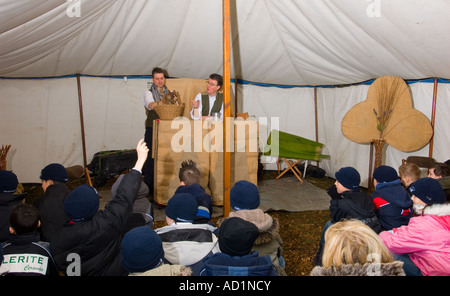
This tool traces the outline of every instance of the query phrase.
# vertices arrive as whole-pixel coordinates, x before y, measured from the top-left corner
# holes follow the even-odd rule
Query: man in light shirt
[[[156,66],[152,71],[152,84],[148,90],[144,94],[144,104],[146,112],[146,120],[145,124],[146,128],[145,135],[145,141],[150,148],[153,142],[152,140],[153,136],[153,121],[159,118],[155,110],[153,109],[161,99],[163,95],[169,92],[169,91],[165,85],[165,75],[164,70]],[[153,197],[154,187],[154,160],[151,156],[151,149],[149,149],[149,154],[146,162],[143,169],[144,181],[149,188],[149,192]]]
[[[223,120],[223,93],[218,92],[221,87],[223,83],[223,79],[221,75],[217,74],[211,74],[207,82],[206,93],[199,93],[191,103],[193,107],[190,113],[192,119],[197,120],[201,119],[203,120],[208,119],[212,117],[214,113],[219,113],[220,120]]]

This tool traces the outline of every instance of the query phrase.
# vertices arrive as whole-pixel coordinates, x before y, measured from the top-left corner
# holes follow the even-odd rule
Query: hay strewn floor
[[[329,210],[323,210],[319,211],[289,212],[280,211],[269,213],[280,221],[280,234],[284,242],[283,251],[283,256],[286,262],[286,271],[289,276],[307,276],[313,267],[312,260],[316,252],[324,224],[329,220]],[[39,184],[34,186],[25,186],[25,192],[27,192],[26,202],[31,204],[36,198],[43,194],[42,189]],[[335,180],[327,177],[317,178],[307,176],[306,179],[311,183],[319,188],[326,189],[333,184]],[[261,174],[262,179],[274,179],[277,174],[272,171],[266,171]],[[75,181],[69,182],[69,188],[73,189],[81,184],[85,183],[84,178]],[[100,191],[109,189],[113,183],[115,179],[111,178],[102,188],[96,188]],[[164,226],[164,222],[160,221],[155,223],[155,228]],[[287,173],[282,177],[292,177],[293,173]],[[217,217],[212,221],[214,222],[223,217]]]
[[[308,276],[313,267],[312,261],[317,251],[318,245],[325,223],[330,219],[328,210],[322,210],[320,211],[308,211],[291,213],[289,212],[270,212],[271,215],[279,220],[280,224],[280,234],[284,242],[283,251],[283,256],[286,262],[286,273],[290,276]],[[306,178],[309,182],[318,187],[324,189],[329,188],[336,180],[327,177],[319,178],[307,177]],[[276,178],[276,172],[264,172],[263,178]]]

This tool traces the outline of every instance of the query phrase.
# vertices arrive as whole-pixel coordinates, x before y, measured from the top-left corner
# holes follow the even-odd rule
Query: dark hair
[[[196,165],[196,163],[191,160],[187,160],[189,161],[183,161],[181,165],[181,167],[179,171],[179,180],[185,183],[185,185],[199,184],[200,180],[200,172]]]
[[[214,73],[215,74],[211,74],[209,77],[209,79],[213,79],[213,80],[217,81],[218,86],[220,86],[221,87],[223,83],[223,79],[221,75]]]
[[[10,220],[10,224],[16,233],[17,234],[33,233],[38,227],[38,225],[40,218],[38,209],[30,205],[25,204],[21,203],[13,207],[11,211]]]
[[[156,67],[154,69],[153,67],[152,73],[152,77],[157,73],[161,73],[165,76],[163,77],[166,77],[166,73],[165,72],[162,68]]]
[[[450,176],[450,168],[447,164],[443,163],[435,163],[432,168],[434,168],[434,173],[436,176],[447,177],[445,176]]]

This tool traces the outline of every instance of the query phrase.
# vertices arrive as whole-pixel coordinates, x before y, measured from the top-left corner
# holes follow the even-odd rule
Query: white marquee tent
[[[39,172],[47,163],[58,162],[66,166],[83,164],[77,79],[76,74],[80,74],[88,162],[98,150],[131,149],[144,134],[143,95],[153,67],[159,66],[167,70],[170,77],[206,79],[210,73],[222,73],[222,1],[216,0],[0,0],[0,144],[11,144],[7,169],[13,170],[22,182],[39,182]],[[446,113],[450,108],[450,36],[450,2],[443,0],[346,0],[324,1],[288,0],[231,0],[231,72],[233,91],[238,94],[237,112],[247,112],[257,118],[279,118],[279,130],[315,140],[325,144],[324,153],[332,156],[320,164],[331,177],[341,166],[354,166],[362,174],[363,184],[367,185],[369,146],[352,142],[343,136],[340,127],[342,118],[351,107],[364,100],[372,79],[385,75],[397,75],[408,81],[415,107],[431,120],[435,101],[434,133],[432,155],[438,162],[450,159],[450,118]],[[428,145],[417,151],[406,154],[387,146],[384,163],[397,168],[408,155],[428,156],[431,150]],[[263,144],[270,130],[261,130],[261,140]]]

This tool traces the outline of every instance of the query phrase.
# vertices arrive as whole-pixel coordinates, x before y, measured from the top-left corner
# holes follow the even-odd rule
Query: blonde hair
[[[412,180],[413,181],[415,181],[419,179],[421,174],[420,168],[415,164],[413,163],[405,163],[399,167],[399,174],[401,178],[405,177],[406,176],[410,177]]]
[[[360,221],[356,219],[339,222],[334,224],[328,228],[325,234],[325,243],[322,260],[323,267],[329,267],[333,266],[338,267],[344,264],[353,264],[358,263],[362,264],[375,262],[376,263],[388,263],[394,261],[392,255],[375,232],[371,228]]]

